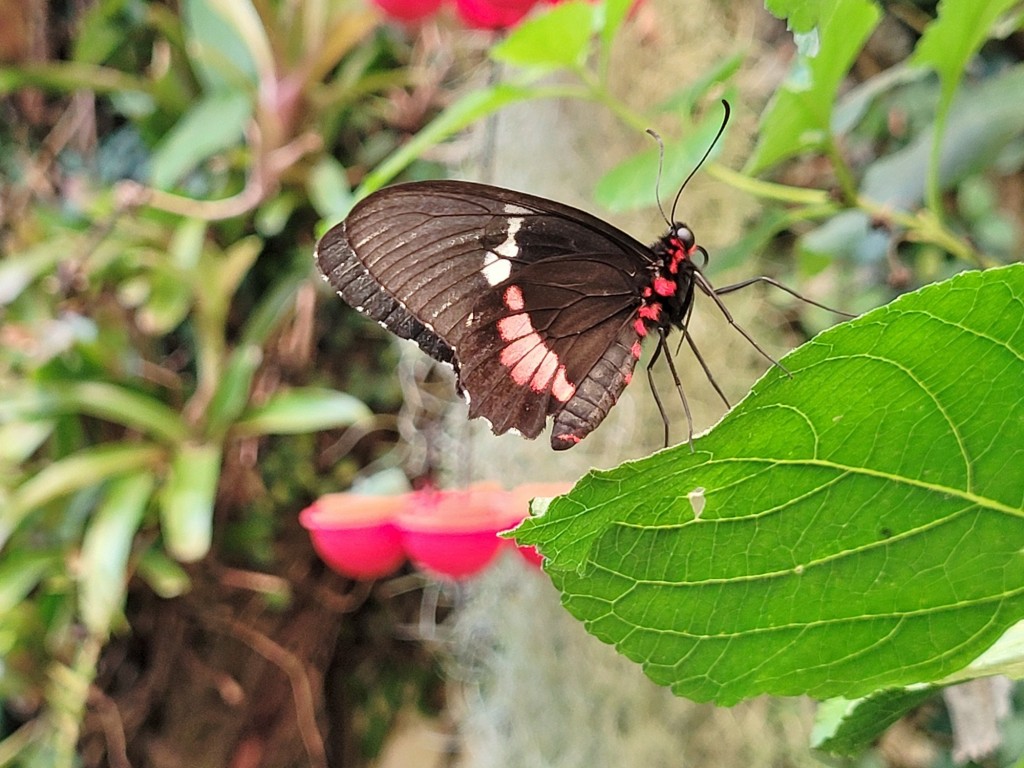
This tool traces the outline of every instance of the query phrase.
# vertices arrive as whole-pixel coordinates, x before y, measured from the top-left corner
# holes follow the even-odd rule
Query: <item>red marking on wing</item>
[[[551,439],[561,442],[573,445],[578,444],[583,438],[579,436],[571,433],[565,433],[567,434],[556,435]]]
[[[528,336],[535,333],[535,331],[528,315],[523,313],[502,317],[498,322],[498,332],[502,340],[507,341],[511,341]]]
[[[532,391],[540,393],[546,391],[550,386],[552,395],[561,402],[567,402],[575,393],[577,387],[566,378],[565,369],[555,352],[547,347],[544,340],[534,328],[527,313],[521,313],[498,320],[499,337],[510,343],[501,350],[500,363],[509,369],[510,376],[517,385],[529,387]]]
[[[643,318],[639,317],[634,321],[634,329],[637,334],[641,337],[646,336],[647,332],[647,328],[644,322]]]
[[[639,309],[639,315],[640,319],[645,320],[657,321],[659,319],[662,307],[660,303],[654,303],[641,305]]]
[[[666,297],[674,296],[676,292],[677,288],[676,282],[659,276],[655,278],[653,287],[656,294]]]
[[[631,354],[635,359],[639,359],[642,353],[642,346],[640,342],[636,340],[633,344],[631,348]]]
[[[506,307],[510,310],[517,312],[523,311],[525,305],[522,291],[517,285],[509,285],[504,292],[503,300]]]
[[[576,386],[567,379],[564,366],[559,364],[552,387],[552,395],[559,401],[564,403],[569,401],[574,395],[576,391]]]

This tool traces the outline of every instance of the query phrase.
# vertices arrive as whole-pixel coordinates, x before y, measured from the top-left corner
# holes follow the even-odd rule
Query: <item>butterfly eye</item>
[[[687,251],[693,248],[695,244],[695,237],[692,231],[685,225],[680,225],[676,230],[675,234]]]

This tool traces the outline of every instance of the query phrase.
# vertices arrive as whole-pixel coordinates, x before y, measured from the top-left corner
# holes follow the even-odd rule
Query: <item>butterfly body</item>
[[[317,263],[325,278],[346,301],[400,337],[413,340],[431,357],[454,365],[462,395],[469,401],[470,416],[486,418],[497,435],[511,430],[535,438],[553,416],[551,444],[554,449],[571,448],[600,424],[631,379],[645,336],[656,334],[662,342],[669,328],[685,329],[700,273],[692,257],[702,251],[687,226],[674,223],[667,234],[649,247],[593,215],[551,200],[486,185],[452,180],[399,184],[370,195],[355,206],[346,220],[329,231],[317,245]]]

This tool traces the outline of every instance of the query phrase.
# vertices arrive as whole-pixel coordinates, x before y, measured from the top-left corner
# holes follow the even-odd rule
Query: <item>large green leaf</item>
[[[553,500],[544,515],[525,521],[516,539],[539,547],[567,608],[594,634],[642,665],[650,678],[694,699],[729,703],[762,693],[858,697],[879,689],[938,680],[966,666],[1024,614],[1024,265],[962,274],[825,332],[784,359],[792,377],[771,370],[714,430],[697,441],[695,454],[685,444],[612,470],[587,474],[569,495]]]

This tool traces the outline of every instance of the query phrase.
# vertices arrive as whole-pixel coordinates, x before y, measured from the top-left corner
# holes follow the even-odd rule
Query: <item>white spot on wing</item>
[[[507,280],[511,274],[512,265],[510,259],[515,258],[519,252],[519,246],[515,240],[524,220],[520,217],[513,217],[508,220],[508,228],[505,240],[492,250],[485,253],[482,273],[489,285],[495,286]]]
[[[516,241],[516,237],[523,223],[523,218],[510,218],[506,239],[493,250],[497,255],[508,259],[513,258],[518,254],[519,248]]]
[[[501,258],[494,252],[488,251],[485,255],[483,269],[480,271],[490,286],[495,286],[503,282],[508,279],[511,273],[512,263],[507,259]],[[504,242],[500,247],[504,247]]]
[[[504,210],[505,213],[510,215],[519,216],[527,215],[534,212],[532,210],[510,203],[506,203]]]

